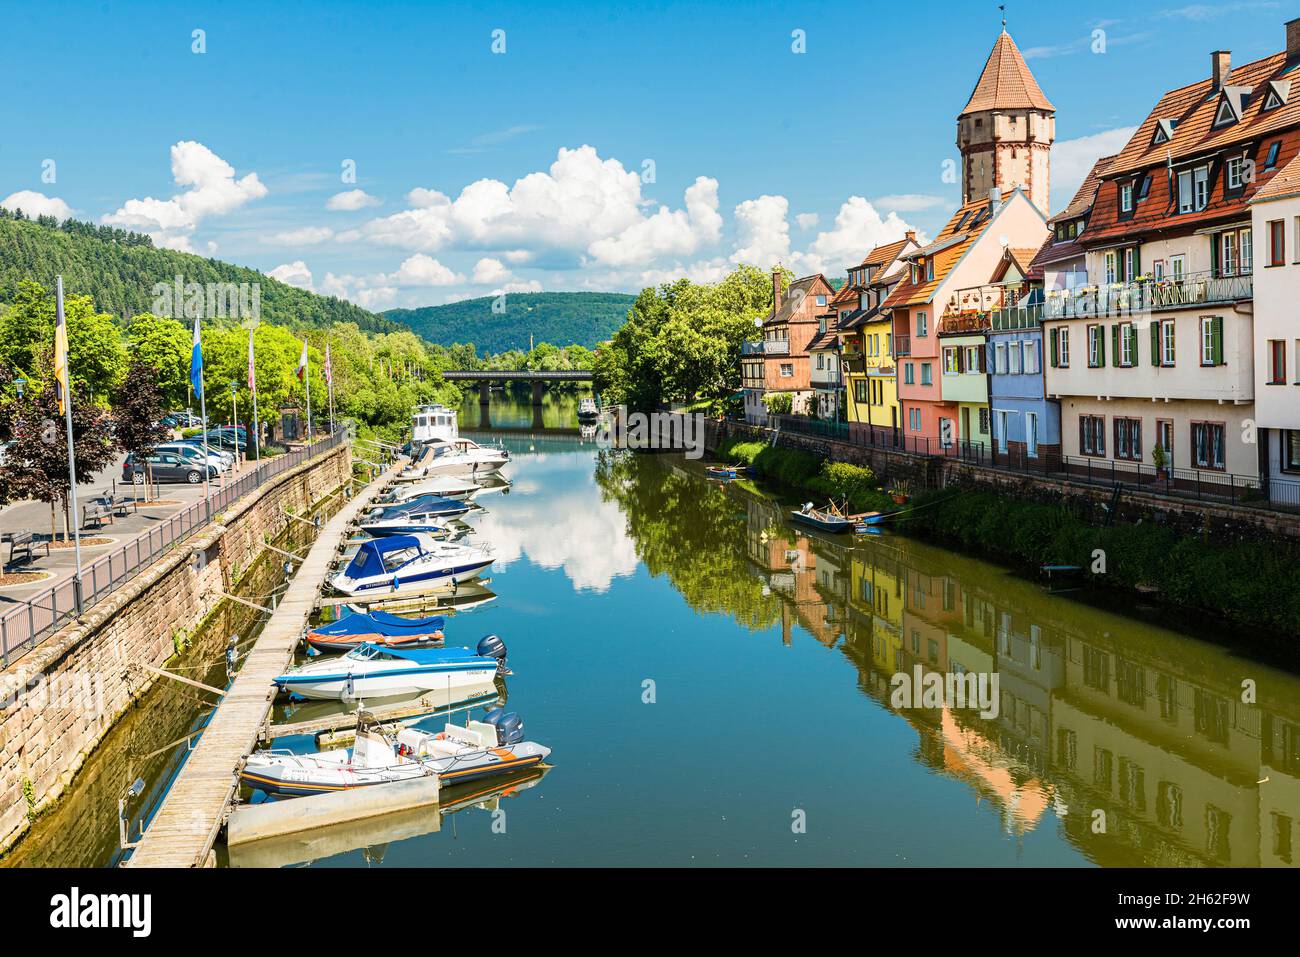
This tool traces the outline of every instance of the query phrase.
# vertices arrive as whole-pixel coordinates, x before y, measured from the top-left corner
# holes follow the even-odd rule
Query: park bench
[[[82,526],[84,527],[93,521],[97,527],[103,528],[105,518],[110,522],[115,522],[112,500],[96,499],[88,502],[82,506],[83,516]]]
[[[128,509],[138,512],[138,501],[134,495],[114,495],[106,490],[97,500],[109,506],[117,516],[127,517]]]
[[[15,567],[19,563],[35,561],[35,549],[43,546],[48,558],[50,551],[49,541],[37,540],[31,531],[20,531],[6,534],[4,538],[10,545],[9,560],[5,568]]]

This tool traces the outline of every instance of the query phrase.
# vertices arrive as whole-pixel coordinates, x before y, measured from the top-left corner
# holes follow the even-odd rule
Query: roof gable
[[[1042,91],[1015,43],[1004,29],[997,39],[971,95],[960,116],[988,110],[1029,109],[1055,113],[1055,108]]]

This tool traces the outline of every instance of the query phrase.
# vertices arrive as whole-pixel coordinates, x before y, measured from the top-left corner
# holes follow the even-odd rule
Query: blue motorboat
[[[320,659],[293,669],[272,680],[279,689],[301,698],[328,700],[402,696],[437,690],[458,690],[492,683],[499,674],[507,674],[505,645],[497,635],[486,635],[475,648],[442,648],[396,649],[365,643],[343,656]]]
[[[387,647],[402,649],[440,644],[443,640],[444,617],[407,618],[379,611],[367,613],[350,613],[333,622],[321,625],[307,632],[306,639],[313,648],[323,652],[347,652],[366,642]]]
[[[359,527],[371,535],[396,535],[420,532],[432,532],[436,534],[447,534],[449,520],[465,515],[473,506],[466,502],[431,494],[415,496],[400,503],[387,505],[371,511],[358,522]]]
[[[331,579],[332,587],[345,595],[398,595],[449,587],[455,588],[477,578],[492,565],[494,559],[488,546],[442,542],[430,534],[416,533],[376,538],[361,544],[346,568]]]

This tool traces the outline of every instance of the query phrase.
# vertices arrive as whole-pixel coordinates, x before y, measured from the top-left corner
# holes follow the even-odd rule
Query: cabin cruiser
[[[468,720],[463,727],[448,722],[440,733],[405,727],[395,730],[387,729],[368,712],[359,711],[355,743],[352,749],[337,749],[299,755],[284,750],[256,751],[247,758],[239,776],[246,784],[265,793],[290,796],[318,794],[437,775],[441,784],[448,785],[516,771],[539,764],[550,754],[550,749],[535,742],[525,741],[523,723],[518,715],[498,708],[485,715],[483,721]]]
[[[382,536],[426,531],[443,536],[449,534],[448,522],[467,513],[472,507],[468,504],[432,495],[414,497],[404,502],[373,509],[358,520],[358,527],[369,534],[376,536]]]
[[[412,415],[412,445],[416,446],[434,441],[454,442],[459,438],[457,412],[447,407],[439,404],[419,406]]]
[[[413,482],[440,475],[461,476],[475,476],[480,474],[496,472],[509,461],[509,452],[502,448],[482,445],[469,439],[462,438],[454,441],[434,440],[413,449],[412,464],[397,476],[398,482]]]
[[[599,417],[599,408],[594,398],[589,396],[582,398],[579,402],[577,412],[577,416],[580,422],[587,421],[593,421]]]
[[[463,502],[471,502],[483,490],[483,486],[472,480],[449,475],[439,475],[433,477],[399,485],[376,500],[380,504],[399,504],[419,495],[432,495]]]
[[[392,697],[417,694],[428,691],[461,689],[495,681],[497,674],[506,674],[506,647],[499,637],[487,634],[478,644],[476,650],[465,648],[391,648],[365,642],[341,657],[330,657],[293,668],[272,680],[278,689],[300,698],[345,701],[361,698]]]
[[[442,643],[444,639],[443,628],[446,620],[441,616],[410,618],[377,611],[345,614],[335,621],[319,625],[305,633],[305,640],[319,652],[348,652],[365,643],[398,648],[423,647]]]
[[[494,560],[488,546],[441,542],[432,535],[422,532],[387,536],[363,542],[344,569],[331,579],[331,585],[340,593],[357,596],[383,595],[426,590],[472,581],[493,565]]]

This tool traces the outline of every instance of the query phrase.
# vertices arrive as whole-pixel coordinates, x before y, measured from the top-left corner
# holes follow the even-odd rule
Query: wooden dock
[[[125,866],[135,867],[205,867],[238,787],[238,772],[245,756],[255,749],[273,701],[272,679],[286,671],[316,603],[318,592],[334,558],[336,546],[356,516],[402,466],[397,463],[345,504],[324,526],[289,585],[277,609],[256,640],[236,678],[227,691]]]

